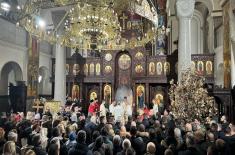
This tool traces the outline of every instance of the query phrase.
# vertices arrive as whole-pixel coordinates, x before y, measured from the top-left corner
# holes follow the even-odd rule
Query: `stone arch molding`
[[[16,81],[22,81],[23,79],[23,73],[21,68],[19,64],[13,61],[12,61],[5,63],[2,68],[1,70],[0,83],[1,83],[0,92],[1,95],[6,95],[8,94],[8,90],[9,82],[16,84]]]
[[[202,28],[204,26],[204,22],[203,17],[200,11],[196,10],[194,10],[193,16],[191,21],[191,23],[193,19],[194,20],[198,23],[197,30],[198,31],[194,33],[197,33],[197,51],[192,51],[193,53],[191,54],[203,54],[203,40],[204,40]],[[196,37],[193,35],[191,35],[191,37]],[[191,25],[192,27],[192,24]]]
[[[213,0],[196,0],[196,2],[200,2],[203,3],[208,9],[210,14],[214,9],[214,4]]]

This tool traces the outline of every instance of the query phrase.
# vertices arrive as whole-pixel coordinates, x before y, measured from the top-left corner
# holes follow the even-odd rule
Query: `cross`
[[[122,29],[125,30],[125,20],[129,19],[128,18],[128,16],[125,16],[124,12],[123,14],[120,18],[122,21]]]
[[[40,106],[40,101],[37,99],[34,103],[33,107],[32,108],[36,109],[36,113],[40,112],[39,111],[39,109],[43,109],[44,107],[45,106]]]

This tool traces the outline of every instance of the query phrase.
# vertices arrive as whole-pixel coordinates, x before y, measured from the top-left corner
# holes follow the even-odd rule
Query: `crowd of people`
[[[22,114],[13,114],[9,117],[2,117],[0,123],[0,153],[4,155],[57,155],[178,155],[232,155],[235,151],[235,125],[228,123],[224,115],[218,122],[214,120],[208,120],[202,123],[196,119],[192,122],[188,122],[174,118],[170,111],[166,110],[162,113],[158,112],[152,115],[144,113],[140,116],[136,116],[128,115],[126,122],[112,115],[102,113],[101,111],[95,112],[94,108],[101,108],[102,106],[106,109],[103,102],[100,106],[97,101],[92,101],[88,110],[88,115],[83,113],[79,106],[73,104],[64,108],[58,114],[51,114],[49,110],[41,114],[32,115],[30,112],[25,118]]]

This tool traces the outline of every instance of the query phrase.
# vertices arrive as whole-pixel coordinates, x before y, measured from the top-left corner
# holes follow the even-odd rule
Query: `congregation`
[[[141,116],[128,116],[127,121],[125,122],[117,120],[112,116],[87,115],[80,111],[77,105],[74,105],[70,108],[63,109],[56,115],[52,115],[49,110],[43,113],[41,118],[39,113],[32,117],[26,116],[25,118],[19,114],[13,114],[9,117],[1,118],[0,127],[0,152],[4,155],[15,155],[17,154],[26,155],[87,155],[162,155],[221,155],[225,154],[228,155],[233,154],[235,146],[235,125],[228,123],[224,115],[219,121],[211,120],[207,119],[203,122],[196,119],[192,122],[188,122],[174,118],[171,112],[167,109],[162,113],[159,112],[151,116],[145,113]]]

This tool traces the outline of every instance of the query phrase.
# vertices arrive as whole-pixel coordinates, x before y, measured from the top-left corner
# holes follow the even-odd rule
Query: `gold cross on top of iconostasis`
[[[36,109],[36,113],[40,112],[39,111],[39,109],[43,109],[45,107],[39,104],[41,103],[40,100],[37,99],[34,103],[35,104],[31,107],[35,109]]]
[[[122,21],[122,29],[125,30],[126,29],[125,24],[126,26],[126,21],[128,18],[129,17],[124,15],[126,14],[124,12],[120,18]]]

